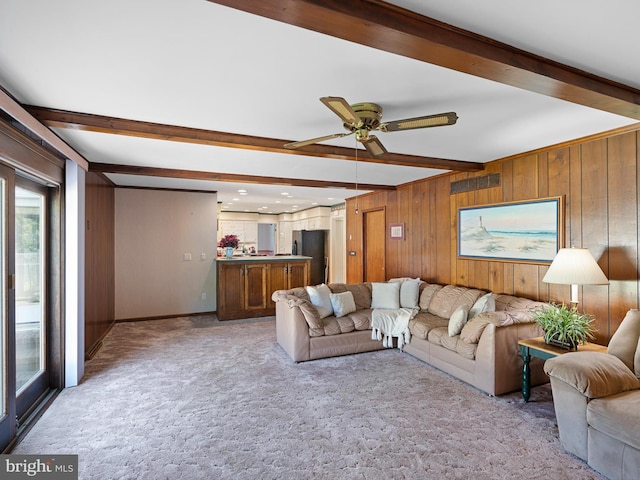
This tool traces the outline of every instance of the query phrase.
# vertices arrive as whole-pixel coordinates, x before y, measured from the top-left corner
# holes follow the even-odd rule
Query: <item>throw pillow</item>
[[[468,310],[464,306],[460,306],[454,311],[449,319],[448,328],[448,333],[450,337],[454,336],[459,335],[467,321],[468,314]]]
[[[353,295],[350,291],[340,293],[334,293],[330,294],[330,300],[333,310],[335,317],[342,317],[348,314],[356,311],[356,307],[355,302]]]
[[[371,308],[373,309],[377,308],[382,309],[396,309],[400,308],[400,283],[388,283],[372,282],[372,297]]]
[[[420,283],[420,279],[413,279],[400,282],[400,306],[403,308],[409,308],[413,309],[418,308],[419,292]]]
[[[477,315],[481,313],[495,311],[495,297],[492,293],[488,293],[480,297],[475,303],[469,311],[468,318],[467,320],[470,320]]]
[[[331,291],[327,285],[322,284],[317,286],[309,286],[305,287],[310,298],[311,303],[317,308],[320,319],[325,318],[333,314],[333,310],[330,299]]]
[[[634,370],[636,375],[640,380],[640,338],[639,338],[634,359]]]

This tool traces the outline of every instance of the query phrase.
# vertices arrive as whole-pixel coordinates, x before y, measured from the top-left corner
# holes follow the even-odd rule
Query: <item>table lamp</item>
[[[546,283],[561,284],[571,285],[571,298],[570,303],[572,308],[577,308],[578,300],[578,285],[608,285],[609,281],[587,248],[562,248],[558,252],[550,266],[542,281]]]

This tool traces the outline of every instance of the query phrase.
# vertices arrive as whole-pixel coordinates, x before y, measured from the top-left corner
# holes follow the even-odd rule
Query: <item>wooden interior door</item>
[[[386,281],[385,262],[386,217],[384,209],[363,212],[363,259],[364,281],[371,282],[377,282]]]

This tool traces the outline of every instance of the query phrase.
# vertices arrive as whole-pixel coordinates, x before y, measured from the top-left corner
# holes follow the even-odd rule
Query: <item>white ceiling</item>
[[[382,105],[386,121],[454,110],[460,118],[455,126],[378,134],[389,152],[476,162],[485,162],[627,125],[637,120],[574,104],[267,19],[202,0],[113,0],[105,3],[82,0],[3,0],[0,4],[0,85],[23,104],[150,122],[288,140],[301,140],[344,131],[338,118],[317,99],[323,96],[342,96],[352,103],[367,101]],[[602,2],[579,0],[520,2],[509,0],[395,0],[393,4],[636,88],[640,88],[640,62],[635,61],[640,32],[635,24],[640,16],[640,2],[628,0],[602,6]],[[397,166],[182,143],[68,129],[53,130],[90,162],[289,178],[397,185],[441,173],[442,170]],[[339,203],[355,194],[355,190],[294,187],[107,174],[116,185],[217,191],[224,208],[236,211],[283,212]],[[346,147],[356,147],[352,136],[326,143]],[[239,195],[238,189],[247,189],[247,195]]]

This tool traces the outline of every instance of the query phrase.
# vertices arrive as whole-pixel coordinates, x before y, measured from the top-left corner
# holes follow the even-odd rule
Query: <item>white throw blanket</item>
[[[418,310],[406,308],[398,309],[373,309],[371,325],[372,329],[372,339],[377,340],[382,340],[385,348],[393,348],[393,336],[398,339],[397,345],[399,349],[406,343],[410,341],[409,321],[417,314]]]

